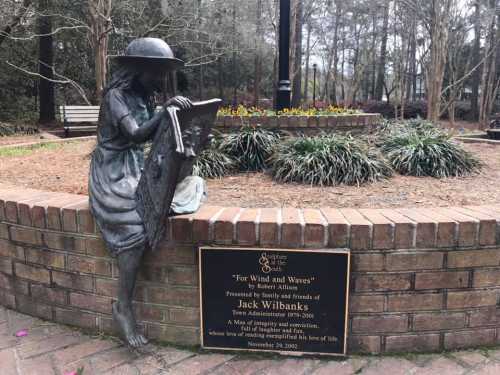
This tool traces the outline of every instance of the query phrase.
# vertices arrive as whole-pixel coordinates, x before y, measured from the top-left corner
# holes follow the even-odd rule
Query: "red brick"
[[[57,193],[53,193],[48,195],[46,199],[43,199],[37,202],[34,202],[31,208],[31,215],[33,226],[40,228],[53,228],[60,231],[60,227],[59,208],[61,203],[65,201],[67,205],[68,204],[73,201],[68,201],[68,197],[72,197],[74,195]],[[52,207],[51,212],[50,218],[47,212],[48,206]],[[53,216],[55,215],[54,211],[57,210],[57,217]],[[50,219],[50,223],[48,220]]]
[[[494,306],[497,304],[498,290],[489,290],[477,291],[472,291],[449,292],[447,296],[447,309],[454,309],[473,308],[485,306]]]
[[[91,277],[72,273],[62,272],[56,271],[52,271],[52,281],[54,285],[70,289],[85,291],[90,292],[93,290],[93,282]]]
[[[459,251],[455,251],[449,252],[448,257],[448,263],[447,261],[448,268],[468,268],[473,267],[494,266],[498,266],[500,263],[500,249],[494,249],[492,250],[477,250]]]
[[[96,274],[106,276],[111,276],[111,262],[103,259],[88,258],[84,257],[74,256],[70,255],[67,259],[68,263],[67,267],[69,271],[76,271],[85,273]]]
[[[332,248],[345,248],[349,246],[349,234],[350,228],[349,224],[341,213],[338,209],[326,208],[321,209],[323,215],[327,221],[328,225],[328,246]]]
[[[345,218],[350,224],[350,248],[353,250],[365,250],[371,248],[371,244],[372,224],[361,215],[357,210],[351,209],[341,209],[340,211]]]
[[[415,244],[417,248],[432,248],[436,246],[437,226],[435,222],[429,218],[421,214],[414,209],[398,209],[397,212],[407,217],[416,223],[415,236]]]
[[[46,305],[42,303],[34,301],[33,299],[27,296],[16,295],[16,310],[23,313],[41,318],[47,320],[52,320],[52,310],[51,306]]]
[[[148,324],[149,337],[152,339],[167,342],[175,342],[184,345],[192,346],[199,345],[199,328],[152,324]],[[210,356],[214,356],[221,357],[221,360],[213,363],[202,358],[204,356],[197,356],[194,360],[195,364],[191,363],[191,359],[182,361],[174,366],[169,368],[172,374],[196,374],[207,373],[204,371],[198,371],[197,369],[206,367],[211,368],[215,367],[223,362],[225,362],[232,357],[228,355],[216,354],[210,354]]]
[[[14,227],[10,227],[10,237],[12,241],[25,243],[33,245],[43,245],[42,237],[42,233],[36,230],[24,228]]]
[[[238,244],[243,245],[256,245],[258,240],[257,235],[258,228],[257,225],[257,221],[259,216],[260,210],[256,209],[245,209],[241,214],[238,220],[236,228],[236,240]]]
[[[86,310],[110,314],[111,312],[111,305],[112,299],[91,294],[83,294],[71,292],[69,297],[70,305]]]
[[[24,249],[23,247],[15,245],[15,244],[9,241],[5,240],[0,240],[0,256],[4,256],[5,257],[18,259],[23,261],[25,260]]]
[[[41,201],[53,196],[56,193],[48,192],[41,192],[33,197],[26,199],[18,201],[17,205],[19,224],[27,226],[33,226],[31,207]]]
[[[395,227],[393,223],[387,218],[381,214],[379,210],[369,209],[360,209],[359,212],[369,220],[372,224],[372,249],[390,249],[394,248],[394,231]]]
[[[302,223],[301,216],[299,209],[291,208],[283,208],[281,212],[281,246],[286,247],[297,248],[303,246],[303,240],[302,233],[303,227]]]
[[[408,332],[408,315],[372,315],[374,316],[354,317],[352,321],[352,333],[391,333]]]
[[[172,233],[172,240],[178,242],[191,242],[193,238],[192,228],[193,218],[196,214],[189,214],[185,215],[180,215],[169,218],[169,221]]]
[[[214,239],[216,243],[223,244],[232,244],[234,236],[235,224],[237,218],[241,212],[242,208],[235,207],[233,208],[225,208],[216,218],[214,222]]]
[[[116,279],[106,279],[96,278],[96,292],[98,295],[102,295],[112,297],[116,296],[118,291],[118,280]]]
[[[211,235],[210,230],[210,220],[218,214],[223,208],[216,206],[202,206],[193,218],[193,223],[192,227],[193,233],[193,241],[202,241],[206,242],[211,240],[210,235]]]
[[[394,223],[394,244],[396,249],[409,249],[415,247],[415,239],[416,225],[413,221],[401,214],[394,210],[384,209],[379,211],[380,213]]]
[[[361,313],[384,312],[384,307],[385,295],[355,295],[351,296],[349,300],[350,310],[351,313]]]
[[[18,370],[17,372],[16,356],[15,349],[7,348],[6,349],[0,350],[0,363],[2,363],[2,369],[3,375],[19,375]]]
[[[417,311],[432,310],[440,310],[443,306],[443,302],[444,298],[443,294],[413,294],[391,295],[388,296],[388,311],[397,312]]]
[[[56,304],[63,305],[67,304],[66,292],[60,289],[47,287],[42,285],[38,285],[32,284],[31,287],[31,294],[33,298],[41,301],[48,302]]]
[[[385,258],[384,254],[375,253],[363,254],[353,254],[352,265],[353,271],[360,272],[364,272],[368,271],[369,272],[380,271],[384,269],[384,258]]]
[[[189,325],[198,326],[200,321],[200,313],[199,309],[188,309],[170,308],[169,315],[169,319],[171,322]]]
[[[147,292],[148,298],[147,302],[154,303],[177,306],[188,307],[199,307],[199,292],[197,288],[185,288],[168,286],[164,287],[149,287]]]
[[[433,211],[450,218],[458,223],[458,246],[463,247],[468,247],[473,246],[477,243],[479,235],[479,221],[468,216],[464,215],[457,211],[446,208],[441,208],[433,210]]]
[[[424,289],[449,289],[466,288],[468,285],[469,276],[469,272],[465,271],[461,271],[457,272],[431,272],[417,273],[415,280],[415,290]]]
[[[433,313],[419,313],[414,315],[413,327],[415,331],[431,331],[448,330],[464,328],[466,321],[466,317],[465,313],[461,312],[451,313],[453,312],[437,312]]]
[[[112,348],[119,346],[119,343],[112,340],[93,339],[77,345],[71,346],[65,349],[59,350],[52,354],[54,359],[54,363],[61,369],[61,367],[68,364],[73,363],[83,358],[88,357],[101,352],[106,351]]]
[[[139,321],[155,321],[160,322],[164,321],[164,314],[169,313],[163,309],[157,306],[153,305],[147,305],[142,303],[140,304],[136,304],[135,307],[136,319]]]
[[[71,252],[85,253],[85,241],[83,238],[77,237],[70,235],[64,235],[56,233],[47,232],[43,234],[46,246],[52,249],[63,250]]]
[[[388,336],[386,336],[386,352],[428,352],[435,351],[439,350],[440,346],[440,334],[421,334],[417,335]]]
[[[483,287],[487,287],[500,286],[500,269],[475,269],[473,275],[473,288]]]
[[[259,239],[260,245],[278,245],[279,240],[278,231],[279,230],[278,219],[279,209],[267,208],[263,208],[260,215],[259,222]]]
[[[0,297],[1,305],[8,308],[13,309],[17,308],[16,307],[16,304],[14,295],[6,291],[4,291],[0,289]]]
[[[180,245],[173,246],[169,244],[163,242],[155,252],[147,251],[144,256],[143,261],[146,264],[165,265],[178,264],[191,265],[196,263],[197,259],[197,253],[198,249],[193,246],[178,246]]]
[[[78,232],[85,234],[96,234],[96,225],[92,215],[88,207],[88,202],[80,204],[71,207],[77,210]]]
[[[387,254],[386,257],[386,270],[391,271],[412,270],[439,269],[443,267],[444,254],[440,252],[411,252],[406,253],[402,252]]]
[[[360,353],[379,354],[381,351],[381,336],[370,336],[350,335],[348,339],[348,347],[350,352],[356,353]]]
[[[408,273],[404,273],[402,274],[385,274],[363,275],[359,275],[355,277],[355,291],[388,291],[409,290],[411,287],[411,278],[412,274]]]
[[[82,196],[72,195],[61,195],[58,200],[51,201],[51,203],[47,205],[46,211],[47,219],[47,228],[49,229],[61,231],[63,228],[62,211],[62,207],[71,204],[75,206],[83,201],[87,203],[88,198],[82,200]],[[75,212],[76,215],[76,209]]]
[[[59,268],[64,269],[65,265],[65,258],[63,254],[52,252],[48,250],[36,248],[35,249],[31,248],[26,248],[25,250],[26,258],[27,262],[41,265],[46,266],[53,268]]]
[[[302,211],[305,224],[304,233],[304,244],[306,247],[321,248],[327,246],[328,240],[327,242],[328,229],[326,221],[319,210],[313,209],[304,209]]]
[[[62,228],[63,231],[67,232],[78,233],[78,212],[77,207],[83,204],[88,203],[88,197],[84,196],[78,197],[77,199],[75,195],[75,201],[67,205],[63,206],[61,210]]]
[[[167,279],[169,284],[178,285],[187,285],[194,286],[198,285],[198,273],[197,268],[193,267],[175,266],[170,266],[167,270]]]
[[[9,239],[9,235],[8,228],[7,224],[1,223],[0,224],[0,239],[4,239],[8,240]]]
[[[88,313],[77,310],[71,310],[59,308],[55,307],[55,320],[60,323],[83,328],[95,329],[97,316],[96,314]]]
[[[467,331],[444,333],[444,349],[448,350],[452,349],[467,348],[477,346],[495,345],[495,329],[482,329],[480,330]]]
[[[470,209],[462,207],[452,207],[453,210],[465,215],[469,216],[479,221],[479,245],[484,246],[488,246],[496,244],[496,234],[497,220],[493,217],[484,213]]]
[[[2,272],[9,275],[12,275],[13,273],[12,268],[13,270],[12,262],[10,259],[6,259],[0,258],[0,272]]]
[[[47,269],[32,266],[19,263],[15,263],[15,273],[17,277],[19,277],[46,284],[50,284],[50,273]]]
[[[85,239],[85,244],[86,254],[91,256],[100,257],[109,257],[109,255],[105,242],[100,238],[89,238]]]
[[[457,222],[441,214],[437,210],[427,209],[417,209],[417,211],[423,215],[428,217],[434,221],[437,225],[437,247],[452,247],[456,246],[457,242],[458,225]]]
[[[500,307],[496,306],[491,306],[493,307],[489,307],[477,310],[474,310],[469,313],[469,327],[490,326],[497,326],[500,321]]]

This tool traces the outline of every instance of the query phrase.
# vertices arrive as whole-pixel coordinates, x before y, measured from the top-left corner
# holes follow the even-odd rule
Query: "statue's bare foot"
[[[148,342],[144,336],[137,332],[136,322],[131,308],[126,308],[121,306],[119,302],[114,302],[112,308],[113,316],[117,323],[125,339],[130,346],[137,348],[147,344]]]

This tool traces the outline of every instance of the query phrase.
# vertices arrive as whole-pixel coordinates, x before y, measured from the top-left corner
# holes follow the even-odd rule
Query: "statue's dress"
[[[127,116],[132,116],[139,126],[153,116],[153,112],[146,104],[145,100],[130,90],[114,88],[106,93],[101,104],[97,139],[98,143],[96,148],[92,155],[89,180],[89,190],[90,208],[110,252],[114,256],[124,251],[142,247],[145,243],[145,231],[142,220],[137,211],[135,197],[137,187],[144,164],[144,155],[142,145],[134,143],[125,136],[120,128],[120,121]]]

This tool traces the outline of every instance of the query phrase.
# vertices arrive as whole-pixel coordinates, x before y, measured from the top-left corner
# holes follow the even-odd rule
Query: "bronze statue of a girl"
[[[89,180],[89,191],[90,207],[110,254],[117,258],[119,270],[119,284],[117,300],[113,305],[113,316],[129,345],[138,347],[147,343],[146,338],[137,331],[132,302],[138,269],[143,254],[147,246],[143,220],[137,209],[136,192],[144,164],[143,143],[153,138],[157,129],[167,116],[167,108],[173,106],[185,110],[191,108],[192,104],[189,99],[177,96],[167,101],[159,112],[154,109],[153,96],[163,88],[166,74],[182,67],[185,63],[175,58],[170,48],[163,40],[154,38],[141,38],[130,43],[124,55],[116,57],[119,67],[104,92],[99,116],[98,143],[92,157]]]

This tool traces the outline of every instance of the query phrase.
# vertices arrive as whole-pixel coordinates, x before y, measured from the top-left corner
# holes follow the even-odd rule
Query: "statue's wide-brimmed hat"
[[[184,61],[175,58],[171,49],[167,43],[160,38],[141,38],[133,40],[126,48],[124,55],[119,55],[109,56],[116,61],[123,64],[146,65],[157,65],[160,67],[170,70],[176,70],[182,68],[184,65]]]

